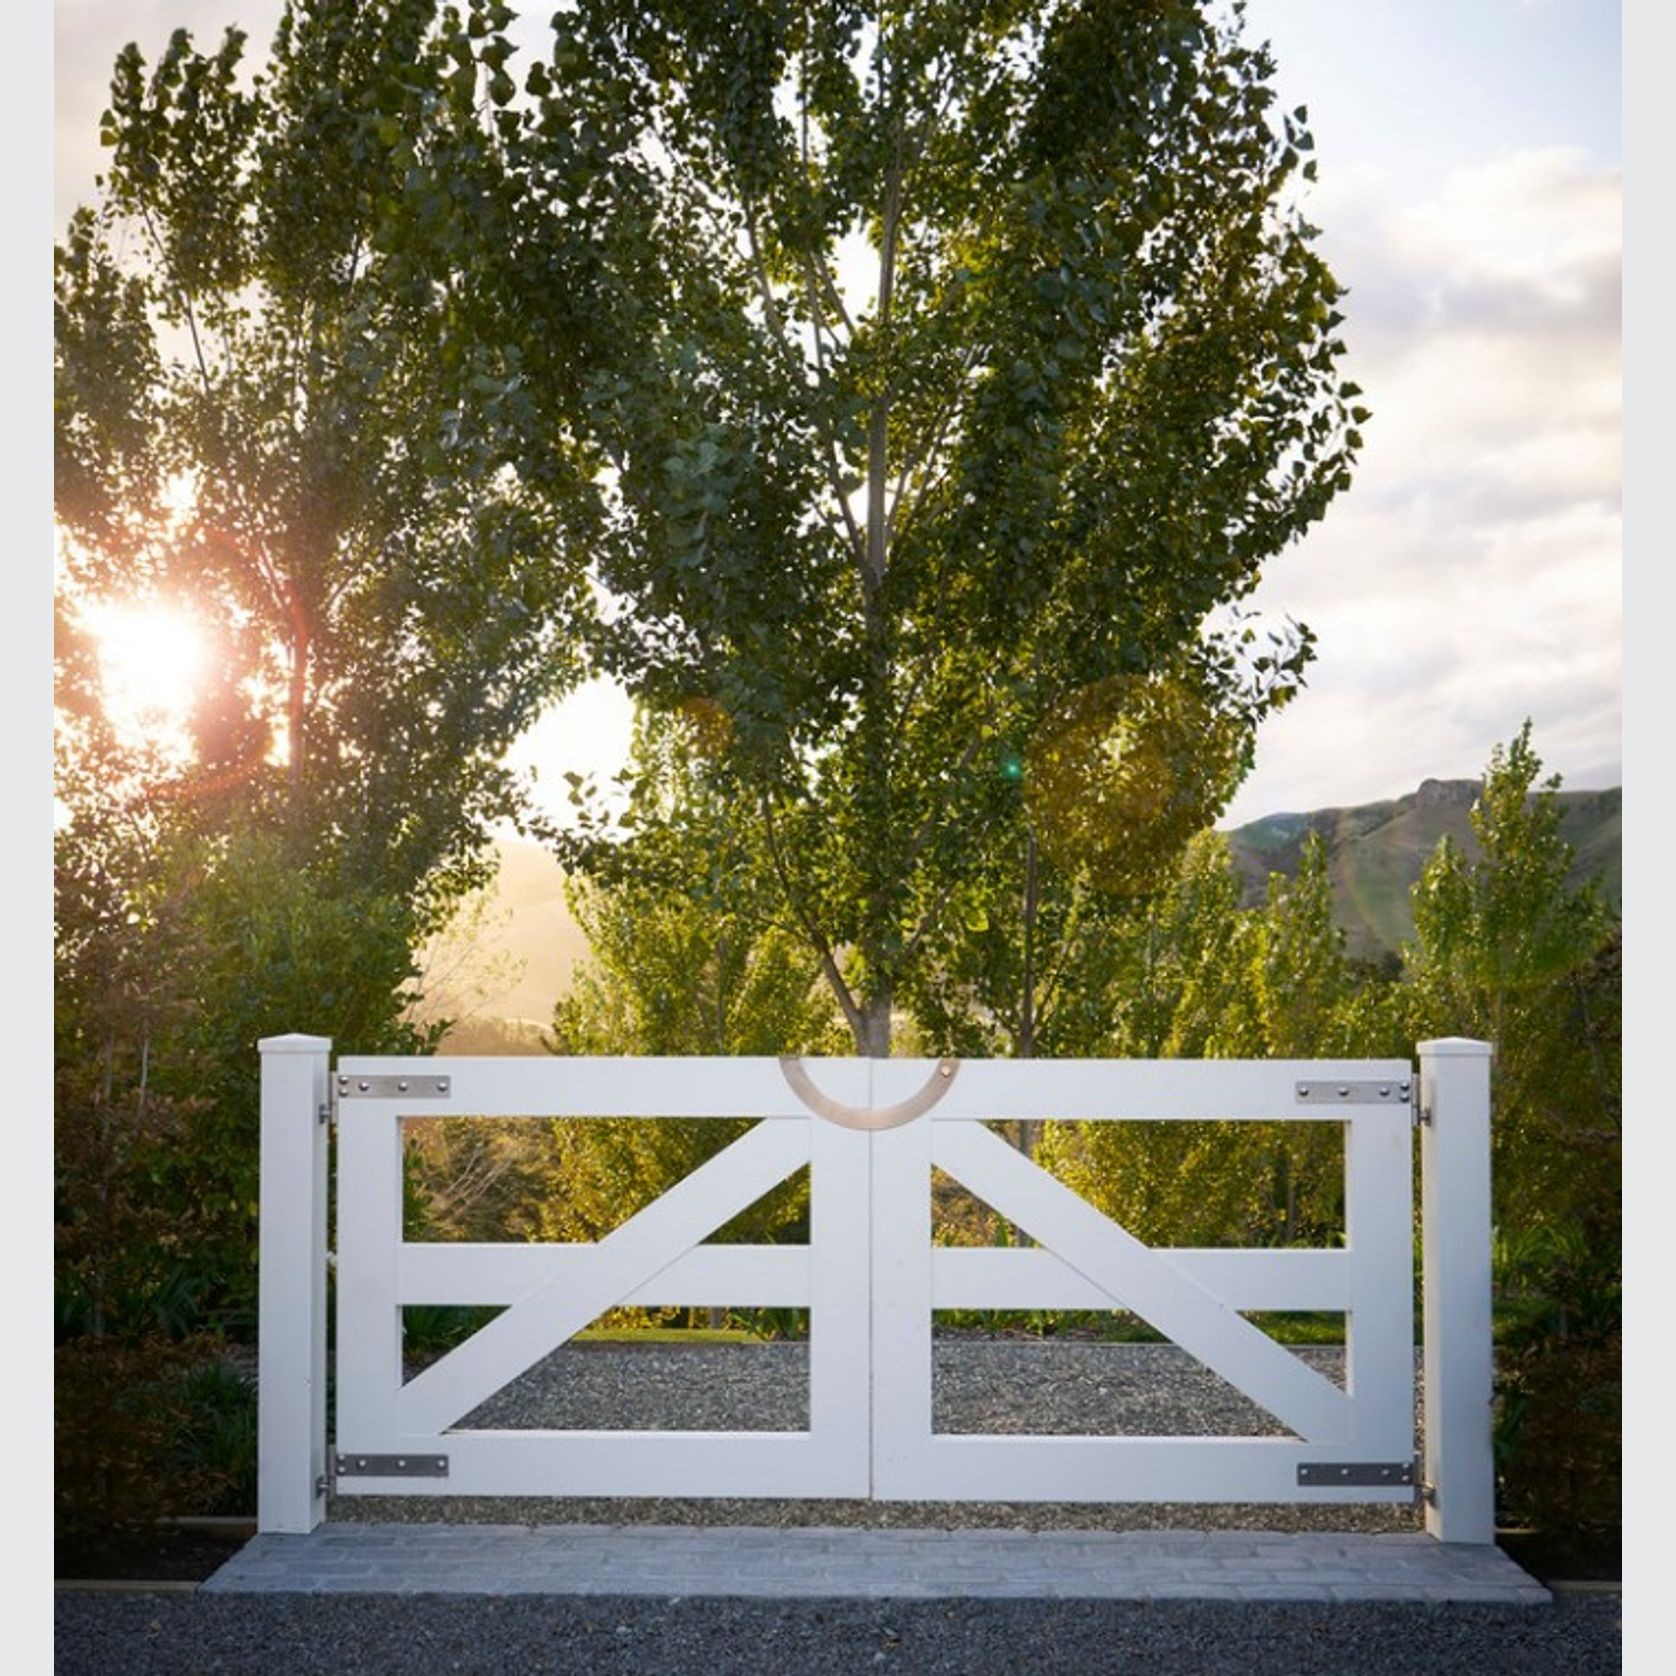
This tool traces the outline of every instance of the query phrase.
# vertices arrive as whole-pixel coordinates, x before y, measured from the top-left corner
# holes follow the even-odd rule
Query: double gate
[[[1422,1044],[1419,1079],[1406,1061],[994,1061],[504,1058],[330,1059],[319,1037],[264,1041],[260,1521],[264,1529],[308,1530],[322,1517],[327,1483],[356,1494],[859,1497],[937,1501],[1388,1501],[1426,1494],[1432,1531],[1455,1540],[1490,1541],[1487,1047],[1462,1040]],[[1343,1126],[1345,1243],[1332,1249],[1192,1249],[1148,1247],[1007,1143],[991,1121],[1278,1121]],[[933,1313],[969,1309],[1132,1311],[1275,1419],[1287,1435],[1238,1438],[940,1433],[933,1425]],[[403,1122],[416,1117],[756,1119],[739,1138],[593,1245],[416,1243],[402,1239]],[[467,1423],[481,1404],[616,1305],[781,1307],[808,1310],[808,1425],[803,1431],[497,1430]],[[737,1214],[805,1165],[811,1194],[807,1245],[741,1245],[709,1242]],[[1030,1246],[967,1248],[932,1243],[932,1172],[939,1169],[1030,1237]],[[1342,1311],[1347,1341],[1342,1389],[1244,1318],[1252,1311]],[[402,1309],[418,1304],[502,1306],[500,1315],[413,1377],[403,1380]],[[1424,1193],[1426,1460],[1415,1460],[1412,1156],[1419,1125]],[[337,1127],[335,1439],[327,1454],[325,1304],[328,1119]]]

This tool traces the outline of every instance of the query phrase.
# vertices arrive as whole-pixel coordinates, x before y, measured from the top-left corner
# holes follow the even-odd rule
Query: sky
[[[1323,230],[1319,247],[1347,287],[1344,374],[1362,385],[1372,415],[1354,484],[1300,543],[1270,561],[1254,604],[1307,622],[1319,639],[1305,694],[1261,728],[1256,767],[1221,822],[1396,796],[1428,777],[1473,777],[1529,715],[1539,755],[1572,786],[1618,784],[1621,774],[1619,355],[1620,192],[1619,7],[1610,0],[1248,0],[1248,33],[1272,43],[1283,106],[1309,106],[1321,176],[1308,213]],[[178,25],[209,43],[233,20],[264,44],[280,11],[277,0],[59,0],[55,8],[54,212],[58,228],[94,190],[97,124],[115,54],[132,38],[151,59]],[[610,778],[625,753],[631,712],[621,692],[595,683],[548,712],[514,752],[561,811],[564,770]],[[523,38],[538,48],[547,7],[528,8]]]

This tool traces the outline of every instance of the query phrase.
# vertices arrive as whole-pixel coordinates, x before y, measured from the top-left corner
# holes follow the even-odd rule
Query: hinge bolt
[[[364,1079],[358,1082],[358,1087],[361,1092],[366,1092],[370,1087],[370,1083]]]
[[[400,1079],[397,1086],[399,1092],[407,1092],[409,1087],[407,1080]]]
[[[318,1475],[314,1483],[314,1492],[316,1496],[322,1496],[327,1493],[329,1485],[327,1476],[323,1473]]]

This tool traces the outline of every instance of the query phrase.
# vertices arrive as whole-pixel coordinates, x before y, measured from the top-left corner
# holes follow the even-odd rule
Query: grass
[[[1014,1337],[1082,1339],[1118,1343],[1168,1343],[1164,1336],[1137,1317],[1116,1312],[1101,1316],[1071,1312],[938,1311],[938,1325],[956,1332]],[[741,1327],[630,1327],[626,1328],[589,1328],[577,1334],[571,1342],[624,1345],[756,1344],[772,1341],[766,1336]],[[1344,1317],[1333,1313],[1253,1313],[1246,1319],[1282,1344],[1338,1346],[1344,1342]]]
[[[642,1328],[588,1328],[576,1334],[571,1342],[621,1344],[673,1344],[720,1343],[739,1344],[767,1342],[758,1335],[745,1329],[701,1327],[688,1328],[668,1327],[646,1327]]]

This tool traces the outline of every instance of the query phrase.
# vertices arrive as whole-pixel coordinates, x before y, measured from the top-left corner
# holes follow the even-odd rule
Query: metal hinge
[[[1322,1105],[1343,1104],[1374,1104],[1397,1105],[1410,1099],[1411,1080],[1407,1078],[1353,1081],[1321,1080],[1301,1080],[1295,1083],[1295,1098],[1301,1103]]]
[[[338,1099],[363,1098],[446,1099],[452,1090],[450,1076],[422,1074],[354,1076],[340,1073],[335,1077],[335,1095]]]
[[[1438,1500],[1437,1487],[1417,1474],[1415,1487],[1417,1499],[1425,1505],[1436,1507]]]
[[[329,1090],[326,1099],[322,1101],[317,1110],[317,1121],[321,1124],[336,1124],[338,1115],[337,1110],[337,1101],[335,1092]]]
[[[1432,1125],[1431,1107],[1423,1102],[1420,1084],[1417,1078],[1413,1086],[1412,1102],[1413,1122],[1416,1127]]]
[[[1356,1487],[1390,1485],[1412,1485],[1415,1481],[1414,1461],[1400,1462],[1303,1462],[1297,1466],[1297,1484],[1309,1487]]]
[[[445,1455],[423,1454],[346,1454],[340,1452],[336,1458],[337,1477],[447,1477],[449,1472],[449,1457]]]

